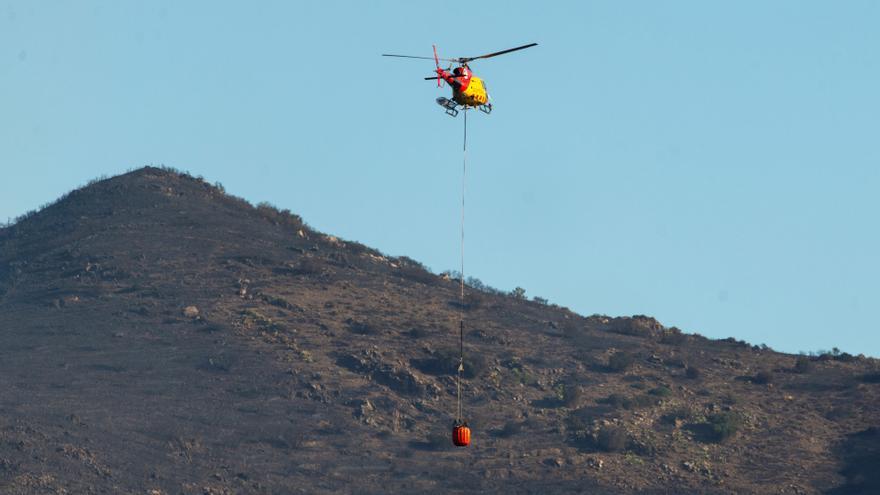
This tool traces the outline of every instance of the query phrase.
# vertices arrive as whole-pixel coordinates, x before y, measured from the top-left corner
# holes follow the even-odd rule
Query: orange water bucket
[[[471,440],[471,431],[467,425],[461,424],[463,425],[457,425],[453,427],[452,436],[453,442],[455,446],[461,447],[465,447],[469,445]]]

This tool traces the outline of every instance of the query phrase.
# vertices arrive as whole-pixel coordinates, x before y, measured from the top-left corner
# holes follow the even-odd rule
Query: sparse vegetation
[[[492,294],[503,294],[503,291],[488,285],[483,282],[478,278],[474,277],[468,277],[466,280],[466,285],[472,288],[485,293]]]
[[[681,330],[676,327],[671,327],[666,329],[661,333],[659,341],[664,344],[669,345],[680,345],[684,343],[687,339],[686,335],[681,332]]]
[[[435,352],[433,356],[426,358],[415,358],[410,360],[411,365],[420,371],[427,374],[434,375],[456,375],[459,363],[459,355],[458,350],[447,349]],[[464,370],[461,375],[465,378],[470,379],[486,374],[488,369],[488,362],[484,356],[478,353],[469,353],[466,348],[464,359]]]
[[[646,338],[664,334],[664,328],[656,319],[642,315],[635,315],[632,317],[625,317],[615,318],[610,321],[610,331],[621,334]]]
[[[263,331],[284,331],[286,329],[283,323],[275,321],[258,310],[254,308],[250,308],[242,311],[242,323],[249,328],[256,328]]]
[[[524,385],[530,385],[535,383],[535,379],[533,375],[524,367],[520,366],[515,366],[510,368],[511,373],[514,378],[514,380]]]
[[[615,408],[622,408],[627,410],[651,407],[657,404],[659,399],[655,396],[647,394],[632,396],[628,396],[616,393],[598,401],[601,403],[607,404]]]
[[[438,279],[436,275],[419,263],[415,263],[413,264],[401,265],[397,271],[398,275],[406,279],[423,284],[429,285],[437,283]]]
[[[425,448],[429,450],[436,451],[448,449],[451,443],[451,438],[439,433],[431,433],[426,436]]]
[[[498,295],[508,295],[506,292],[486,284],[478,278],[470,276],[465,279],[465,285],[482,293]],[[454,270],[446,270],[439,275],[447,278],[451,281],[458,283],[461,279],[461,272]]]
[[[467,291],[465,294],[465,305],[464,309],[469,311],[476,310],[482,307],[485,301],[485,297],[482,293],[475,291]]]
[[[863,375],[862,380],[864,382],[873,384],[880,383],[880,372],[871,372],[873,373],[868,373]]]
[[[220,354],[216,355],[210,356],[203,361],[199,367],[207,371],[227,373],[230,372],[236,360],[235,356],[228,354]]]
[[[826,361],[830,360],[844,362],[851,362],[857,360],[857,357],[845,352],[842,352],[839,348],[835,347],[830,350],[820,350],[815,352],[811,352],[807,355],[814,357],[820,361]]]
[[[406,335],[414,339],[418,339],[425,338],[431,334],[425,329],[421,327],[415,327],[408,331]]]
[[[299,215],[293,214],[289,209],[280,209],[268,202],[260,202],[255,209],[260,216],[276,225],[281,225],[295,229],[308,228],[304,223],[302,219]]]
[[[678,421],[685,422],[693,420],[695,416],[694,412],[689,406],[680,406],[670,410],[661,417],[661,420],[666,423],[674,424]]]
[[[297,275],[308,276],[316,276],[324,274],[327,269],[326,263],[315,257],[304,257],[296,264],[294,271]]]
[[[796,360],[793,370],[796,373],[805,374],[811,372],[813,369],[813,365],[812,361],[809,357],[805,356],[799,356]]]
[[[367,321],[355,320],[350,319],[346,322],[348,323],[348,328],[351,332],[359,335],[372,336],[378,335],[380,333],[379,326],[371,322]]]
[[[631,367],[635,361],[635,357],[632,353],[624,351],[619,351],[609,356],[607,366],[610,371],[621,372],[625,371]]]
[[[503,427],[496,432],[495,436],[502,438],[508,438],[513,436],[521,432],[522,428],[522,423],[515,421],[510,420],[506,422]]]

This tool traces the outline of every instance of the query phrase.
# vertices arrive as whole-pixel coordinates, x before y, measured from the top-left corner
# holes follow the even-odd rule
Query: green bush
[[[672,391],[670,388],[661,385],[661,386],[655,388],[649,391],[648,393],[655,396],[663,398],[668,397],[672,395]]]
[[[535,377],[525,368],[521,366],[516,366],[510,368],[512,374],[516,381],[524,385],[531,385],[536,382]]]
[[[656,406],[658,402],[657,397],[650,395],[639,395],[630,397],[622,394],[613,394],[604,399],[600,399],[599,402],[607,404],[615,408],[622,408],[628,410]]]
[[[573,385],[558,384],[555,390],[558,399],[561,404],[567,407],[576,407],[580,401],[582,393],[580,387]]]
[[[742,425],[742,419],[738,414],[729,411],[710,415],[707,420],[713,439],[719,443],[735,435]]]

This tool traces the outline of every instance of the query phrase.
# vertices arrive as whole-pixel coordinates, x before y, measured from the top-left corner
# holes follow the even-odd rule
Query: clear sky
[[[496,108],[492,115],[470,114],[466,272],[506,291],[517,286],[583,314],[654,314],[662,323],[715,338],[735,337],[790,352],[830,349],[880,356],[880,228],[880,1],[748,1],[396,2],[0,1],[0,220],[20,215],[93,178],[151,164],[166,164],[224,184],[230,193],[294,210],[318,230],[363,242],[392,255],[409,255],[437,271],[457,268],[462,119],[447,117],[433,99],[450,92],[422,79],[433,69],[430,61],[381,58],[381,52],[430,56],[432,42],[443,56],[471,56],[532,42],[540,46],[471,65],[486,80]]]

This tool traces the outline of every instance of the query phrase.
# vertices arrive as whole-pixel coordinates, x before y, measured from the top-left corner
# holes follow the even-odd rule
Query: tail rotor
[[[439,64],[439,60],[437,52],[436,45],[432,45],[436,69],[437,75],[438,73],[437,82],[438,88],[442,87],[442,78],[438,76],[440,76],[440,72],[441,70]]]

